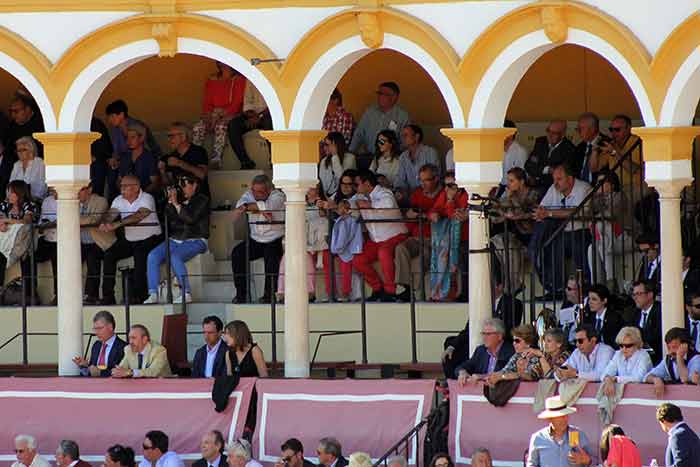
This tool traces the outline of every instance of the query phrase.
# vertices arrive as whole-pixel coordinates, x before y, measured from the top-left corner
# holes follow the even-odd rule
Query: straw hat
[[[567,407],[561,400],[560,396],[554,396],[546,399],[545,404],[545,410],[538,415],[538,419],[547,419],[560,417],[575,413],[577,410],[571,407]]]

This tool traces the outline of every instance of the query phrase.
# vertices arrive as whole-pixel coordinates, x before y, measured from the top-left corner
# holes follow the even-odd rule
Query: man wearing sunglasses
[[[376,138],[380,131],[387,129],[395,132],[397,137],[410,120],[408,112],[397,104],[401,90],[396,82],[385,82],[380,84],[376,92],[377,98],[377,103],[372,105],[365,111],[356,128],[348,150],[356,155],[373,151]]]
[[[17,435],[14,440],[15,446],[16,462],[12,464],[12,467],[49,467],[49,463],[44,458],[38,454],[36,440],[33,436],[27,435]]]
[[[184,467],[184,463],[174,451],[169,451],[169,437],[162,431],[155,430],[147,432],[142,446],[144,459],[139,463],[139,467]]]
[[[305,459],[303,445],[297,438],[290,438],[281,445],[281,454],[280,461],[275,464],[275,467],[317,467],[313,463]]]
[[[640,194],[639,186],[642,182],[641,172],[642,162],[642,145],[641,138],[635,135],[631,134],[632,122],[628,116],[624,115],[616,115],[612,120],[608,129],[611,137],[611,141],[605,141],[601,142],[602,153],[608,157],[607,165],[611,168],[622,159],[621,168],[616,171],[620,179],[625,193],[630,193],[634,196]],[[630,187],[638,187],[635,191]]]
[[[656,291],[660,290],[661,260],[660,254],[659,241],[655,234],[643,233],[636,238],[636,244],[642,256],[638,269],[637,281],[646,281],[653,286]]]
[[[688,332],[691,338],[691,343],[696,350],[700,348],[700,292],[691,292],[686,298],[686,302],[685,307],[687,315],[687,318],[685,322],[685,328]]]
[[[559,381],[578,378],[590,381],[600,381],[607,366],[614,356],[614,352],[613,348],[605,344],[598,342],[598,337],[594,327],[590,324],[583,324],[577,328],[575,337],[576,349],[565,363],[560,369],[555,370],[555,376]]]

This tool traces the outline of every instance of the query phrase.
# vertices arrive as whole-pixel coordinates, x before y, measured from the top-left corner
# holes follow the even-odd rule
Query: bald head
[[[547,135],[547,139],[550,145],[556,145],[565,137],[567,129],[567,122],[563,120],[553,120],[547,127],[546,131]]]
[[[140,182],[138,178],[132,175],[127,175],[121,178],[120,187],[122,196],[130,202],[134,202],[139,195],[140,189]]]

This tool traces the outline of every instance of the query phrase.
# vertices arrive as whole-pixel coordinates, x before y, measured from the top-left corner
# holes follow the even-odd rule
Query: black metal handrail
[[[410,430],[381,456],[373,465],[373,467],[378,467],[382,465],[388,466],[388,461],[391,457],[399,455],[403,452],[404,457],[408,458],[410,444],[414,438],[418,438],[416,444],[416,453],[415,451],[416,466],[420,465],[421,458],[420,455],[421,448],[420,444],[420,431],[429,424],[430,415],[423,419],[415,426]]]

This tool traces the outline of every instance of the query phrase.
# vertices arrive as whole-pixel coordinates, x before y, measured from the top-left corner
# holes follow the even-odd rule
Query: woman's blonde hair
[[[643,344],[641,333],[639,328],[632,326],[622,327],[618,333],[615,340],[618,345],[622,344],[623,339],[626,337],[632,339],[637,348],[641,348]]]
[[[362,452],[354,452],[349,457],[348,467],[372,467],[373,463],[371,458],[369,454]]]

